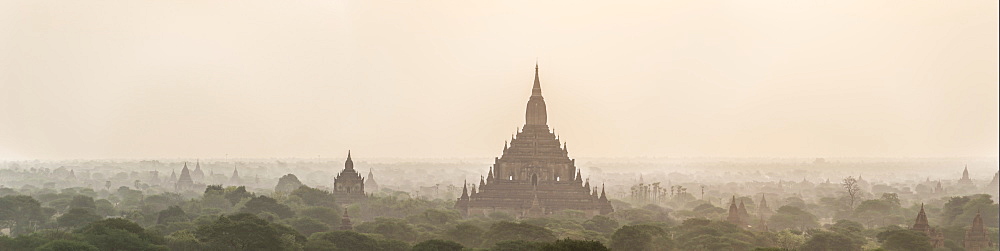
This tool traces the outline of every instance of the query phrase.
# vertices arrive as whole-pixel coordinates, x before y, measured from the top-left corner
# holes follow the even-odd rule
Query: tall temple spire
[[[532,90],[532,96],[541,96],[541,92],[539,76],[539,70],[537,62],[536,61],[534,80]]]
[[[345,162],[345,169],[353,170],[354,163],[353,162],[351,156],[351,152],[349,149],[348,153],[347,158]]]
[[[465,181],[463,187],[462,195],[459,199],[466,200],[469,198],[468,191],[468,185],[467,181]]]
[[[925,204],[921,203],[920,212],[919,210],[918,215],[915,221],[915,223],[912,227],[913,230],[921,231],[925,231],[930,228],[926,214],[924,209],[924,205]]]
[[[532,94],[528,102],[526,112],[526,125],[546,125],[547,116],[545,103],[541,93],[540,83],[538,73],[538,67],[536,62],[534,83],[532,89]]]

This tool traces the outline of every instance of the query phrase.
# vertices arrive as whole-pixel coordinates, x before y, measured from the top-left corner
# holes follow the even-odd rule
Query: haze
[[[537,58],[550,122],[575,157],[996,157],[998,153],[998,2],[994,1],[755,1],[602,3],[511,1],[239,1],[30,1],[0,1],[0,159],[294,157],[340,157],[350,148],[359,156],[400,157],[497,157],[504,143],[522,123]]]

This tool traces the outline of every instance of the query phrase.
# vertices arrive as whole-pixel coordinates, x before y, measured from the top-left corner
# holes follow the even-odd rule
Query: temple
[[[242,184],[242,181],[239,175],[238,169],[237,168],[235,164],[234,165],[234,170],[230,178],[229,183],[233,186],[238,186]]]
[[[990,239],[989,233],[985,229],[982,217],[980,212],[977,213],[973,220],[972,225],[966,232],[965,237],[963,242],[963,246],[966,251],[978,251],[991,250],[994,245]]]
[[[944,247],[944,236],[942,232],[935,229],[930,226],[924,209],[924,205],[921,203],[921,207],[917,217],[915,223],[911,228],[912,230],[924,233],[929,239],[931,246],[934,248]]]
[[[334,189],[333,193],[337,201],[335,202],[342,204],[347,204],[360,201],[367,199],[364,189],[364,179],[354,168],[354,164],[349,150],[345,164],[345,168],[337,176],[334,181]]]
[[[958,184],[963,185],[973,185],[973,181],[971,180],[967,166],[966,165],[963,171],[962,177],[959,181],[958,179]]]
[[[527,103],[524,126],[509,143],[504,144],[501,156],[495,159],[485,178],[481,177],[478,188],[473,184],[470,195],[469,183],[464,185],[462,194],[454,206],[465,215],[487,215],[494,212],[503,212],[518,217],[533,217],[545,215],[564,210],[579,210],[590,216],[611,213],[613,209],[603,189],[598,193],[596,186],[592,188],[588,181],[585,183],[580,172],[575,166],[575,160],[569,158],[566,144],[561,142],[547,125],[547,114],[546,107],[541,91],[537,65],[536,63],[534,81],[530,97]]]
[[[191,175],[191,179],[196,182],[204,182],[205,175],[201,168],[200,164],[200,160],[197,160],[195,170],[189,175]]]
[[[730,203],[728,211],[728,215],[726,221],[735,225],[742,228],[746,226],[745,225],[742,218],[740,214],[739,205],[738,207],[735,200],[735,196],[733,196]]]
[[[372,173],[372,170],[370,169],[366,179],[365,182],[365,187],[372,193],[378,192],[380,188],[378,184],[376,182]]]
[[[191,178],[190,171],[187,166],[187,163],[185,162],[182,169],[180,176],[175,184],[175,190],[180,191],[186,191],[194,189],[194,183]]]

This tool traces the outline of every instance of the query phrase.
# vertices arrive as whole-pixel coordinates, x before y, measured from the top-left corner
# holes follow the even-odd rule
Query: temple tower
[[[967,165],[966,165],[963,171],[962,177],[958,182],[958,184],[963,185],[973,185],[973,183],[969,175],[969,171],[968,170]]]
[[[943,233],[933,228],[929,225],[928,220],[926,214],[924,210],[924,205],[922,204],[914,225],[911,228],[911,230],[922,232],[929,238],[930,243],[933,248],[944,247],[944,238]]]
[[[194,184],[191,177],[190,172],[187,166],[187,163],[185,162],[182,169],[180,176],[175,184],[175,190],[180,191],[186,191],[194,189]]]
[[[735,196],[733,196],[731,200],[731,201],[728,212],[727,222],[731,223],[741,228],[745,226],[744,223],[741,218],[740,213],[739,207],[737,205],[735,200]]]
[[[191,172],[191,177],[193,181],[200,182],[204,182],[205,174],[202,169],[200,165],[200,160],[196,160],[196,166],[193,172]]]
[[[379,191],[380,188],[373,176],[372,170],[370,169],[364,184],[368,191],[372,193]]]
[[[985,229],[982,218],[980,212],[977,212],[977,214],[974,218],[971,227],[967,230],[963,244],[966,251],[978,251],[989,250],[994,246],[988,235],[988,233]]]
[[[344,213],[341,220],[341,224],[338,230],[349,231],[353,230],[353,226],[348,214],[347,210],[345,207],[344,212]]]
[[[229,183],[234,186],[237,186],[243,183],[239,175],[238,169],[236,166],[236,164],[234,164],[234,170],[230,178]]]
[[[354,164],[349,150],[345,164],[345,168],[336,177],[334,181],[334,191],[333,193],[338,203],[344,204],[351,203],[363,200],[367,198],[364,189],[364,179],[354,168]]]
[[[547,113],[546,106],[541,90],[537,64],[536,63],[534,80],[528,102],[525,108],[525,124],[508,143],[504,144],[500,157],[495,158],[493,165],[489,167],[486,177],[480,179],[478,190],[474,186],[470,195],[466,184],[462,196],[456,201],[456,208],[466,215],[487,215],[493,212],[502,212],[521,217],[532,215],[544,215],[563,210],[579,210],[591,215],[611,213],[613,209],[606,196],[599,195],[596,186],[592,188],[584,183],[579,170],[575,165],[575,160],[569,158],[566,144],[558,139],[547,125]]]

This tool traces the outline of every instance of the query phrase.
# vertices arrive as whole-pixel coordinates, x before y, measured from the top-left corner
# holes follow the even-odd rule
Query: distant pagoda
[[[194,183],[191,177],[190,171],[187,166],[187,163],[185,162],[180,175],[175,185],[175,190],[180,191],[186,191],[194,189]]]
[[[967,165],[966,165],[963,171],[962,177],[958,182],[958,184],[963,185],[973,185],[973,181],[971,179],[969,175],[969,171],[968,170]]]
[[[334,195],[337,203],[346,204],[361,201],[367,198],[364,189],[364,179],[354,168],[354,164],[352,160],[350,150],[345,163],[345,168],[336,177],[334,181]]]
[[[234,186],[238,186],[242,184],[242,181],[239,175],[238,169],[236,166],[236,164],[234,164],[234,169],[233,173],[230,178],[229,183]]]
[[[525,125],[508,144],[504,144],[502,155],[496,158],[485,179],[481,178],[478,189],[472,185],[472,194],[469,194],[468,184],[463,185],[463,193],[454,206],[465,215],[487,215],[494,212],[504,212],[517,217],[530,217],[544,215],[563,210],[580,210],[590,216],[611,213],[613,209],[602,187],[600,194],[582,179],[580,171],[575,165],[575,160],[569,158],[565,142],[561,144],[559,140],[546,124],[547,120],[546,107],[541,91],[537,64],[536,64],[534,82],[525,115]]]
[[[205,182],[205,174],[202,169],[200,165],[200,160],[197,160],[195,170],[191,173],[191,177],[193,181],[201,182]]]
[[[739,207],[736,203],[735,196],[733,196],[730,203],[728,211],[728,215],[726,221],[735,225],[742,228],[745,227],[745,223],[742,218],[740,212]]]
[[[364,184],[368,191],[372,193],[379,191],[380,187],[379,186],[375,180],[371,169],[370,169],[366,179],[365,180]]]

